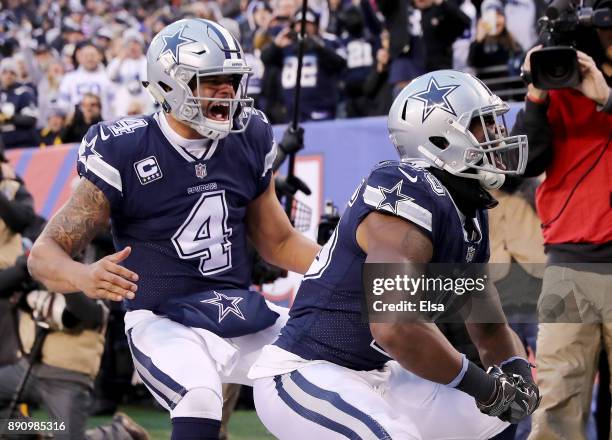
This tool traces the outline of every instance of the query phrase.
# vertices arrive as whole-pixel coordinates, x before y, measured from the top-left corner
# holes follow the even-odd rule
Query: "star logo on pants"
[[[244,316],[238,305],[242,301],[243,297],[232,297],[213,291],[213,295],[215,295],[215,297],[207,300],[203,300],[200,302],[214,305],[218,307],[218,322],[221,323],[226,316],[231,313],[243,320],[245,320]]]

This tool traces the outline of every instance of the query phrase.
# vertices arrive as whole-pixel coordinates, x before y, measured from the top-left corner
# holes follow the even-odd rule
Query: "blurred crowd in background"
[[[184,17],[197,17],[217,21],[229,30],[241,43],[253,72],[248,85],[248,92],[273,123],[285,123],[291,118],[293,97],[297,74],[297,14],[300,0],[139,1],[119,0],[3,0],[0,18],[0,133],[6,148],[53,145],[80,141],[89,126],[102,120],[154,111],[154,103],[141,85],[146,78],[146,50],[153,36],[167,24]],[[537,41],[537,17],[542,15],[545,0],[310,0],[307,18],[300,119],[311,120],[386,115],[395,94],[413,78],[428,71],[444,68],[454,68],[474,72],[504,99],[523,100],[525,89],[518,76],[524,54]]]

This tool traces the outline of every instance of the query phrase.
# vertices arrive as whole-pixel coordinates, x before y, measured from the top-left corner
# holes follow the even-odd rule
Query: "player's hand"
[[[295,129],[290,125],[285,131],[279,146],[281,147],[283,151],[287,154],[297,153],[304,148],[304,131],[303,127],[299,126]]]
[[[138,275],[119,264],[128,257],[131,251],[131,247],[126,247],[120,251],[105,257],[91,264],[85,266],[85,270],[79,277],[76,283],[77,287],[89,297],[95,299],[106,299],[116,301],[121,301],[124,299],[134,299],[137,288],[135,283],[138,279]]]
[[[494,417],[499,417],[507,411],[514,400],[517,392],[517,389],[510,377],[503,372],[498,366],[491,366],[486,373],[492,376],[496,379],[496,387],[494,393],[489,402],[476,402],[479,410],[485,414]]]
[[[540,404],[541,398],[539,395],[539,390],[536,384],[530,381],[526,381],[519,375],[513,375],[512,378],[516,389],[516,393],[514,399],[507,410],[499,416],[500,419],[511,423],[517,423],[534,412]]]
[[[515,374],[511,376],[507,375],[498,366],[492,366],[486,372],[497,379],[496,390],[490,402],[484,403],[476,402],[480,411],[490,416],[497,417],[504,421],[511,423],[517,423],[535,411],[539,404],[540,400],[538,387],[533,383],[525,381],[521,376]]]
[[[598,69],[592,57],[581,51],[576,51],[581,74],[582,76],[582,81],[576,88],[588,98],[594,101],[601,106],[605,105],[610,94],[610,90],[604,77],[602,72]]]

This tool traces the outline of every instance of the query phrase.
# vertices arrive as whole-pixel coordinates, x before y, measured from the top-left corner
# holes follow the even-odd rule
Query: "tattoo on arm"
[[[83,250],[99,231],[107,227],[110,216],[110,204],[103,192],[87,179],[82,178],[67,204],[62,207],[48,223],[41,235],[54,241],[73,257]]]

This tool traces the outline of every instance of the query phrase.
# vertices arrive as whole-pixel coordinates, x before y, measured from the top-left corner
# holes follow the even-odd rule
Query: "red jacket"
[[[603,152],[612,135],[612,115],[597,111],[595,103],[574,89],[550,90],[549,96],[550,100],[547,114],[552,133],[553,160],[546,170],[546,179],[537,190],[536,197],[537,211],[544,226],[543,231],[545,244],[567,243],[602,243],[612,241],[612,146],[608,145]],[[562,210],[575,186],[576,188],[567,205],[557,220],[553,220]],[[599,162],[588,172],[600,156]]]

